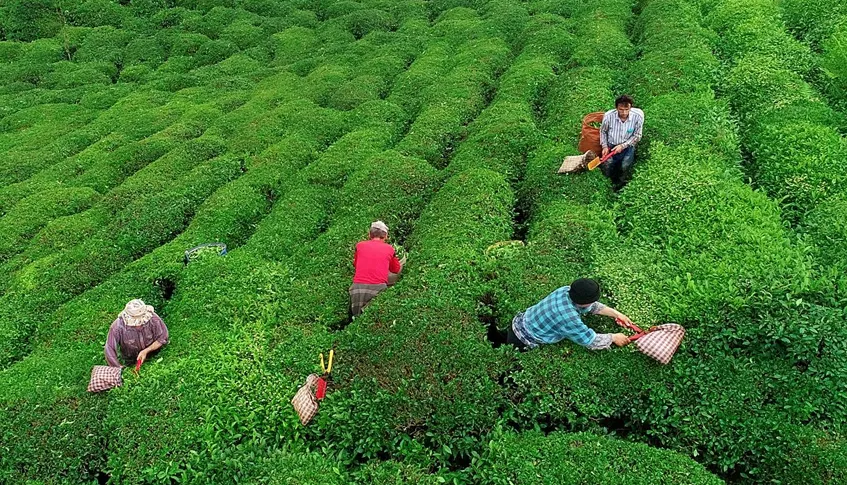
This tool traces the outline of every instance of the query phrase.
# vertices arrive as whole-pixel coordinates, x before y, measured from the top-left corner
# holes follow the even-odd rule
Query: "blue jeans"
[[[604,175],[612,180],[613,183],[618,185],[623,184],[626,176],[634,163],[635,157],[635,146],[630,146],[619,153],[614,155],[601,165]]]

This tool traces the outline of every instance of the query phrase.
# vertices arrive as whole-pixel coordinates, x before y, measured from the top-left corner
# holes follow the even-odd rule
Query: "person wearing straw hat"
[[[513,318],[511,326],[507,329],[506,342],[522,350],[534,348],[540,345],[551,344],[567,339],[591,350],[609,349],[613,343],[621,348],[630,342],[624,333],[604,334],[597,333],[583,323],[581,316],[587,313],[597,314],[619,319],[624,322],[632,323],[628,317],[620,312],[599,302],[600,290],[599,284],[593,279],[581,278],[554,291],[535,305],[518,314]]]
[[[382,221],[376,221],[371,224],[369,231],[369,239],[358,243],[355,250],[353,264],[355,271],[352,284],[349,290],[350,301],[349,314],[351,318],[360,315],[367,304],[378,294],[387,288],[389,281],[393,281],[400,272],[406,260],[406,256],[401,260],[397,259],[394,247],[387,243],[388,235],[388,226]]]
[[[143,363],[146,358],[168,343],[168,330],[161,318],[156,314],[153,307],[145,304],[141,299],[133,299],[127,303],[124,309],[114,321],[110,327],[104,351],[108,365],[114,367],[121,367],[138,362]]]

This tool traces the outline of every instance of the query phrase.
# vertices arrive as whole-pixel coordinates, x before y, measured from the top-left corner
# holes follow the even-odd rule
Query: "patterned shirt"
[[[542,344],[552,344],[567,339],[586,347],[591,347],[597,336],[594,330],[588,327],[582,322],[581,315],[588,313],[598,313],[607,307],[597,301],[588,307],[580,307],[573,303],[568,293],[570,286],[564,286],[554,291],[535,305],[526,310],[522,319],[517,319],[513,323],[513,331],[520,340],[532,347]]]
[[[607,111],[604,115],[600,129],[601,145],[603,147],[613,148],[618,145],[622,145],[626,148],[633,146],[639,142],[642,137],[642,132],[644,120],[644,114],[642,110],[637,108],[631,108],[630,113],[626,121],[621,121],[616,110]]]
[[[121,363],[118,359],[118,349],[125,365],[134,365],[139,353],[156,341],[160,342],[163,346],[168,343],[169,335],[167,327],[158,315],[154,314],[149,322],[140,326],[127,326],[120,316],[111,325],[104,350],[105,356],[109,366],[116,367],[121,367]]]

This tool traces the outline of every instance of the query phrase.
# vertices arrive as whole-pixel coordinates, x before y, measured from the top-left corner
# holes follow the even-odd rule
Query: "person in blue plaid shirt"
[[[567,339],[592,350],[609,349],[613,343],[621,348],[629,343],[628,337],[622,333],[608,334],[599,334],[584,324],[580,315],[591,313],[612,317],[631,323],[629,318],[618,311],[599,302],[600,290],[599,284],[592,279],[581,278],[576,280],[569,286],[565,286],[557,289],[535,305],[516,315],[507,331],[506,341],[522,350],[536,347],[543,344],[551,344]]]

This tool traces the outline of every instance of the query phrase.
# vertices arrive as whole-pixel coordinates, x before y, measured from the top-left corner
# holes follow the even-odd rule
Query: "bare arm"
[[[162,347],[162,343],[157,340],[152,343],[151,345],[139,352],[137,359],[143,363],[145,361],[148,354]]]

